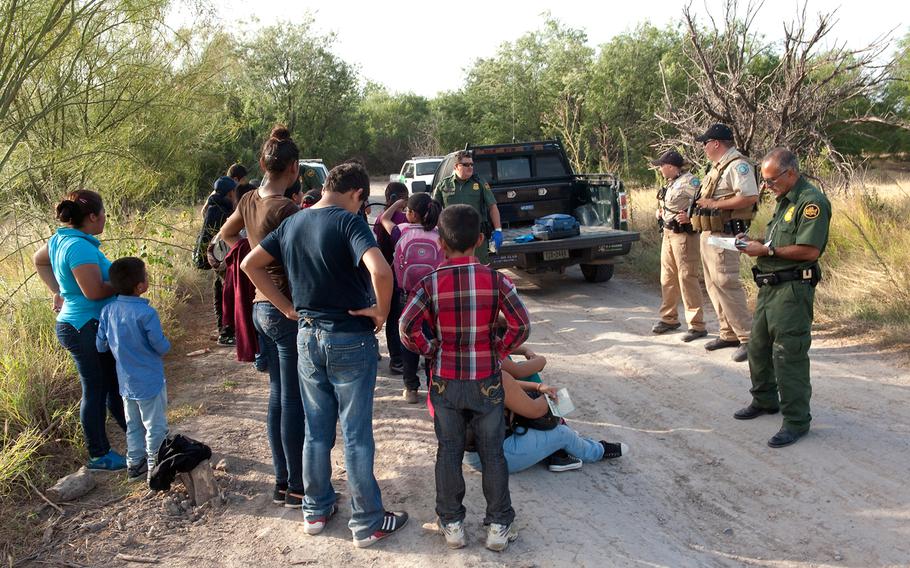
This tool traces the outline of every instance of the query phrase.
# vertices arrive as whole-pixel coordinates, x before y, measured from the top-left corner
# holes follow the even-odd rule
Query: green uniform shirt
[[[831,214],[831,205],[826,196],[801,175],[794,187],[779,199],[773,216],[768,225],[766,233],[771,245],[776,248],[791,245],[810,245],[820,250],[820,255],[824,252],[828,239]],[[811,266],[814,262],[790,260],[777,257],[757,257],[756,263],[759,270],[765,272],[804,268]]]
[[[461,182],[454,173],[440,180],[434,191],[433,198],[445,207],[455,204],[466,204],[471,206],[483,216],[490,206],[496,204],[495,198],[491,192],[489,184],[485,183],[477,176],[472,176],[466,180]],[[482,218],[482,222],[489,223],[488,213],[486,219]]]
[[[300,167],[299,174],[303,192],[316,188],[321,188],[322,184],[317,173],[313,168],[304,165]]]

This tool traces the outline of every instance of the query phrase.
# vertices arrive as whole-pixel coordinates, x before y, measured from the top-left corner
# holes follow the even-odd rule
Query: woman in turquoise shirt
[[[105,404],[122,429],[126,430],[123,406],[120,396],[114,358],[110,353],[98,353],[95,343],[101,308],[113,299],[114,291],[108,280],[108,271],[111,263],[100,250],[100,243],[95,236],[102,233],[106,219],[101,196],[92,191],[80,190],[70,194],[56,206],[56,218],[64,225],[33,255],[33,261],[40,277],[54,294],[54,308],[58,313],[56,327],[57,336],[62,346],[70,352],[76,364],[82,387],[80,418],[90,458],[87,466],[91,469],[118,470],[127,467],[124,456],[111,449],[105,429],[106,415]]]

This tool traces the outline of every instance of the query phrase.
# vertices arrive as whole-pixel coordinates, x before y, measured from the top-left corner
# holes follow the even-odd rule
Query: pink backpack
[[[401,234],[395,248],[394,257],[394,270],[398,285],[403,290],[410,293],[424,277],[436,270],[445,259],[444,254],[438,243],[439,235],[438,230],[426,231],[418,224],[402,224],[400,228]]]

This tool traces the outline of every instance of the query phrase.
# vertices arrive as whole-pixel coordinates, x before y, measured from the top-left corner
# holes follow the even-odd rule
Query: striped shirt
[[[527,339],[530,327],[529,315],[510,279],[498,272],[479,263],[476,257],[460,257],[445,261],[438,269],[421,280],[413,292],[400,320],[400,331],[402,342],[408,349],[434,360],[434,375],[443,379],[466,380],[483,380],[500,372],[502,359]],[[500,312],[505,317],[507,328],[501,339],[497,333],[497,319]],[[430,337],[424,335],[424,323],[429,327]]]

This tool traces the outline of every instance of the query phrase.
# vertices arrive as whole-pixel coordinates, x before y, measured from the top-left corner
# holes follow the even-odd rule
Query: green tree
[[[414,141],[420,130],[417,126],[425,123],[430,113],[428,100],[424,97],[410,93],[392,95],[381,85],[371,83],[366,86],[360,107],[367,144],[366,155],[368,169],[372,171],[386,173],[398,171],[402,163],[414,153]]]

